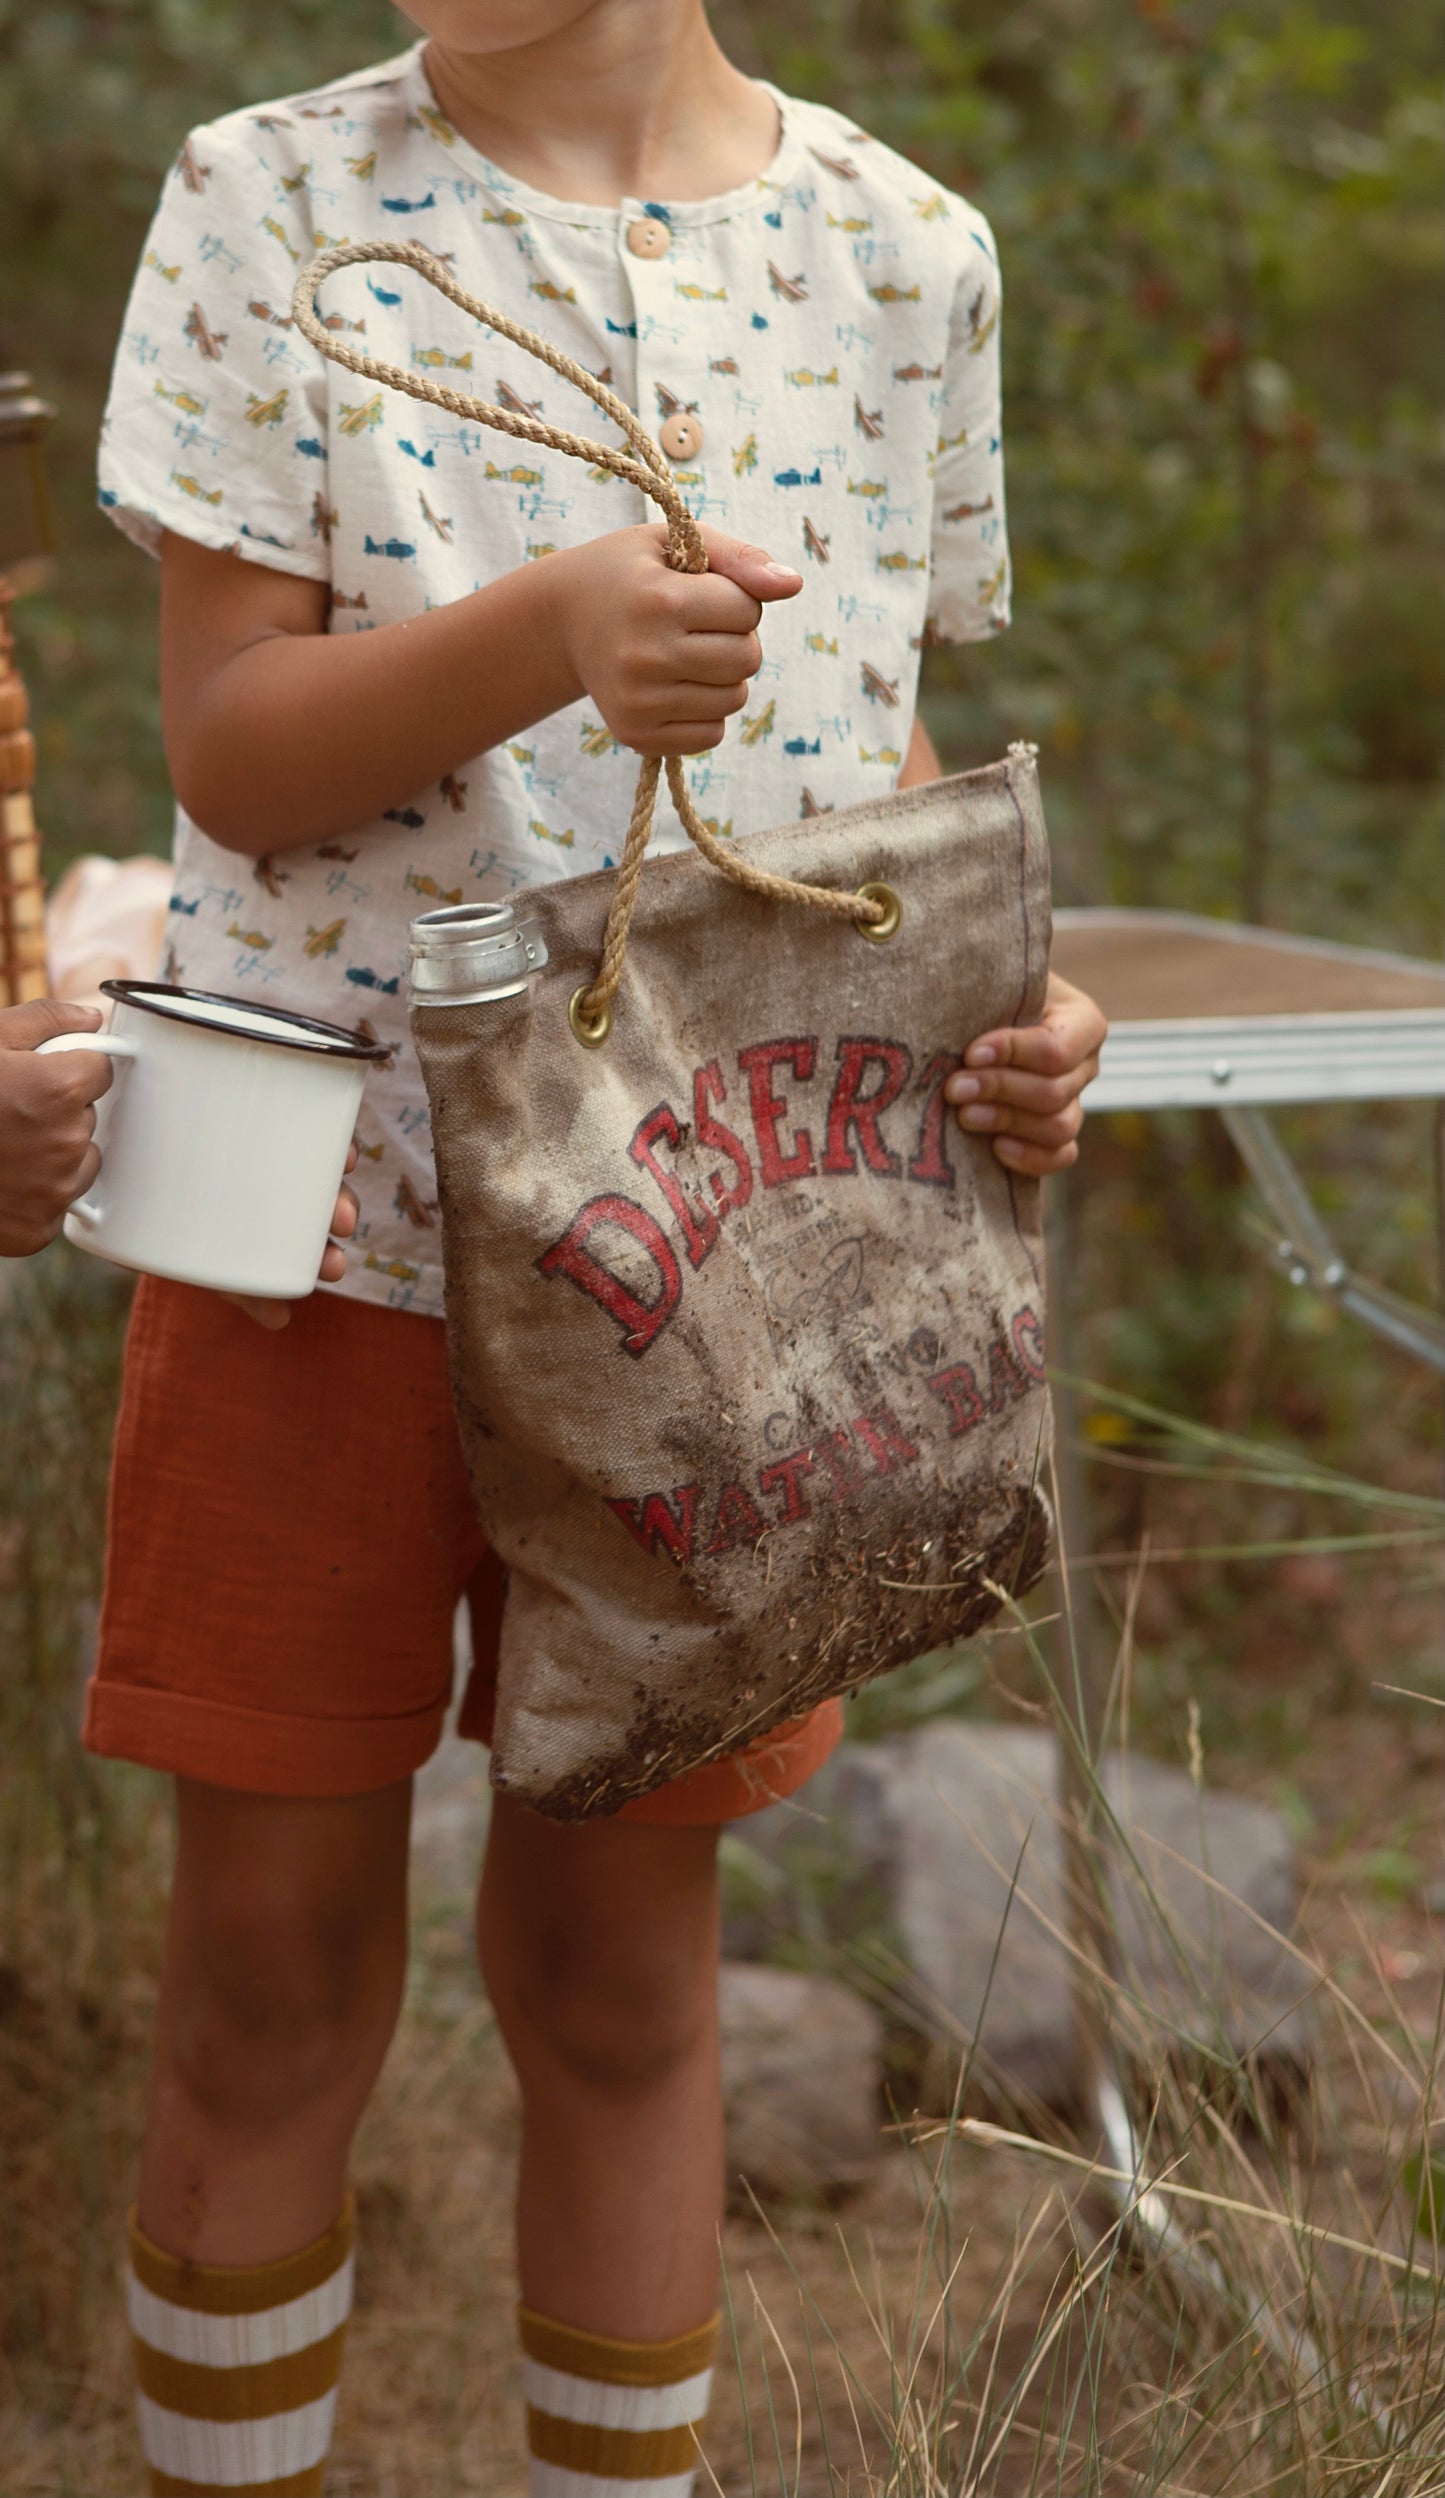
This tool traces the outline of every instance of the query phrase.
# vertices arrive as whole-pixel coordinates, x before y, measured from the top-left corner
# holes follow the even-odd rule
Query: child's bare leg
[[[717,2019],[718,1915],[715,1830],[601,1822],[566,1829],[499,1797],[495,1805],[479,1905],[479,1950],[487,1986],[522,2088],[523,2120],[517,2230],[523,2303],[559,2324],[621,2341],[657,2343],[691,2332],[716,2308],[722,2173],[722,2118]]]
[[[386,2052],[400,2000],[406,1949],[406,1863],[411,1781],[355,1797],[283,1800],[178,1782],[179,1847],[165,1945],[149,2115],[141,2166],[138,2219],[146,2238],[172,2255],[206,2266],[264,2266],[317,2240],[335,2221],[343,2203],[348,2146]]]

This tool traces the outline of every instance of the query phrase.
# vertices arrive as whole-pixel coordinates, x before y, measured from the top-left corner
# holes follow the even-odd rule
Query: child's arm
[[[947,1080],[944,1090],[965,1130],[989,1135],[997,1156],[1006,1167],[1036,1178],[1063,1170],[1078,1159],[1077,1138],[1083,1121],[1082,1091],[1098,1072],[1100,1050],[1107,1032],[1106,1018],[1091,998],[1051,972],[1041,1018],[1032,1026],[1002,1028],[977,1038],[965,1052],[964,1069]],[[941,776],[941,763],[926,728],[916,720],[898,786],[914,787]]]
[[[736,540],[704,529],[711,571],[691,577],[668,568],[664,529],[640,525],[538,560],[449,605],[373,631],[327,634],[328,587],[165,534],[162,563],[162,687],[166,751],[177,794],[190,817],[223,846],[251,855],[282,851],[356,829],[468,760],[587,694],[622,744],[650,754],[694,753],[717,745],[762,659],[756,631],[764,602],[796,595],[801,576]]]
[[[94,1141],[94,1103],[108,1090],[114,1076],[111,1061],[99,1052],[79,1050],[37,1057],[38,1045],[60,1033],[98,1030],[102,1018],[92,1009],[46,999],[0,1011],[0,1258],[32,1255],[58,1235],[68,1206],[88,1188],[100,1166]]]

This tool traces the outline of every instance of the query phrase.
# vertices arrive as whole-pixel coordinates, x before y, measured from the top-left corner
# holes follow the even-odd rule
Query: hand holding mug
[[[101,984],[113,1005],[109,1030],[53,1029],[30,1045],[58,1084],[71,1069],[115,1060],[114,1081],[81,1157],[72,1121],[69,1155],[58,1155],[53,1185],[69,1190],[62,1230],[71,1242],[123,1266],[221,1292],[271,1328],[286,1325],[287,1306],[345,1269],[340,1242],[356,1228],[357,1204],[341,1179],[355,1164],[353,1135],[367,1069],[387,1052],[376,1040],[284,1009],[151,981],[121,980]],[[92,1073],[69,1079],[95,1099],[104,1088]]]
[[[63,1034],[81,1036],[98,1031],[102,1019],[95,1010],[48,998],[0,1010],[0,1258],[34,1255],[59,1234],[68,1208],[95,1181],[101,1159],[94,1142],[95,1104],[114,1082],[111,1059],[78,1043],[62,1055],[38,1055],[42,1043]]]

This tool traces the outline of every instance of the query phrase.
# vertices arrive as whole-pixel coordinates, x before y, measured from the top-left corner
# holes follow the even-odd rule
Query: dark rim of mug
[[[387,1044],[291,1010],[273,1008],[259,1002],[174,985],[128,979],[101,981],[101,994],[190,1026],[260,1043],[300,1051],[313,1057],[350,1058],[375,1063],[391,1055]],[[185,1012],[187,1005],[219,1006],[290,1027],[289,1031],[242,1030]]]

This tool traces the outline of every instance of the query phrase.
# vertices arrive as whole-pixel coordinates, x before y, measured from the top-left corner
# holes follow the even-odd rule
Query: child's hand
[[[728,718],[743,709],[762,656],[757,634],[763,603],[794,596],[802,586],[801,574],[771,560],[764,551],[708,528],[702,531],[711,569],[704,575],[679,574],[667,564],[667,530],[662,525],[628,528],[553,559],[558,634],[581,694],[589,695],[620,743],[648,755],[689,755],[720,744]]]
[[[318,1275],[320,1281],[335,1282],[344,1274],[346,1262],[341,1244],[355,1231],[359,1211],[357,1198],[350,1188],[344,1185],[339,1190],[331,1226],[331,1236],[322,1254]],[[269,1332],[279,1331],[289,1325],[292,1304],[272,1298],[239,1294],[224,1294],[227,1298]],[[348,1151],[344,1169],[348,1173],[353,1170],[359,1156],[354,1142]]]
[[[1036,1177],[1064,1170],[1078,1158],[1077,1136],[1084,1116],[1079,1096],[1098,1071],[1100,1050],[1107,1031],[1106,1018],[1091,998],[1051,973],[1041,1020],[1033,1026],[1006,1028],[983,1035],[965,1051],[964,1070],[946,1079],[944,1096],[957,1106],[960,1127],[990,1136],[996,1156],[1008,1169]]]
[[[98,1030],[102,1019],[97,1011],[47,998],[0,1011],[0,1257],[33,1255],[58,1235],[67,1209],[92,1183],[101,1161],[94,1143],[94,1104],[109,1088],[114,1076],[111,1061],[99,1052],[79,1051],[37,1057],[38,1045],[60,1033]]]

